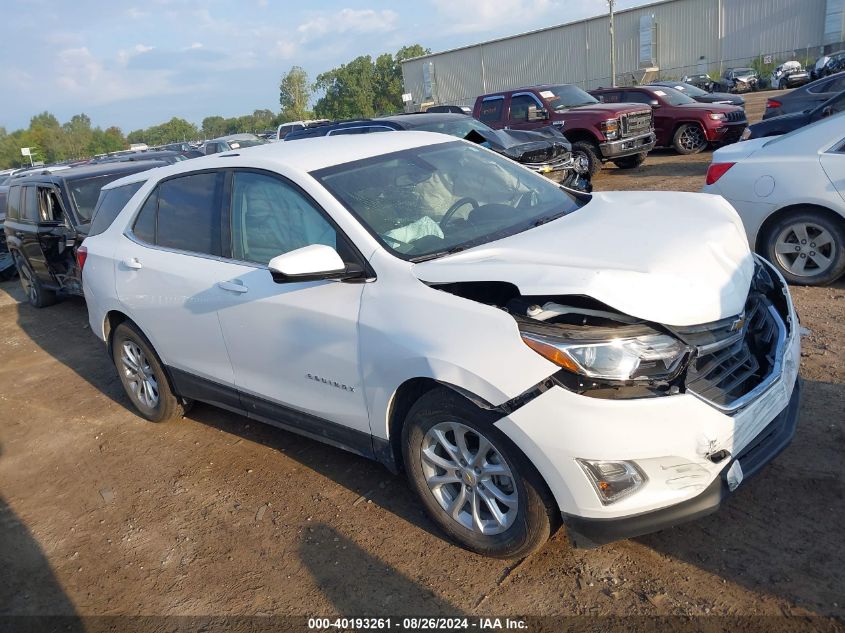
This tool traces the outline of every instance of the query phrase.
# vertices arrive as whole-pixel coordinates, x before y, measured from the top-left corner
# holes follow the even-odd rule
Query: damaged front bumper
[[[653,131],[641,135],[603,143],[600,146],[603,158],[611,160],[650,151],[654,148],[656,141],[656,137]]]

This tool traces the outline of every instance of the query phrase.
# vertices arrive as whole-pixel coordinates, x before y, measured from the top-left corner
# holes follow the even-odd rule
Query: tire
[[[598,146],[593,141],[577,141],[572,144],[572,152],[573,156],[580,154],[587,159],[589,166],[588,172],[591,178],[597,174],[602,169],[602,163]]]
[[[22,287],[27,296],[27,299],[30,305],[36,308],[44,308],[56,303],[57,297],[55,292],[45,288],[25,259],[20,254],[15,253],[15,261]]]
[[[705,133],[699,124],[682,124],[676,131],[673,138],[673,146],[678,153],[685,155],[690,155],[699,153],[708,147],[708,142]]]
[[[638,154],[633,155],[614,160],[616,166],[621,169],[632,169],[640,166],[645,162],[647,154],[646,151]]]
[[[800,209],[780,219],[767,230],[763,244],[764,256],[776,266],[788,283],[800,285],[826,285],[836,280],[845,273],[845,226],[827,215],[813,209]]]
[[[487,556],[506,559],[521,558],[541,547],[556,528],[559,516],[555,503],[542,478],[530,462],[508,438],[494,426],[495,416],[478,408],[457,393],[445,388],[438,388],[424,394],[411,408],[406,419],[402,434],[404,464],[410,484],[422,501],[429,515],[450,538],[471,551]],[[482,459],[487,468],[499,470],[500,474],[485,474],[485,467],[470,468],[473,457],[477,458],[482,437],[491,445]],[[449,481],[430,487],[428,481],[429,476],[451,476]],[[450,455],[467,457],[469,465],[463,466]],[[465,453],[458,449],[457,434],[464,438]],[[455,519],[446,508],[456,503],[455,508]],[[501,516],[498,521],[491,508],[496,507]],[[455,471],[447,469],[448,464],[455,464]],[[438,464],[423,455],[432,455]],[[440,432],[446,443],[437,438]],[[462,479],[456,478],[459,471]]]
[[[132,323],[124,322],[116,327],[112,336],[112,358],[125,391],[140,415],[152,422],[163,422],[179,418],[185,414],[187,407],[173,392],[158,356],[145,336]]]

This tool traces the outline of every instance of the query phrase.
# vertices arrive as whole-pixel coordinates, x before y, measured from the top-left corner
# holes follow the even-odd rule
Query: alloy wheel
[[[466,528],[483,535],[494,535],[505,531],[515,522],[518,508],[518,493],[515,479],[503,456],[485,436],[466,425],[456,422],[444,422],[435,425],[426,432],[420,450],[423,474],[430,491],[444,511],[455,521]]]
[[[689,124],[681,134],[679,141],[683,148],[688,151],[695,151],[703,148],[707,142],[701,129],[697,126]]]
[[[836,257],[836,243],[832,234],[822,226],[811,222],[797,222],[786,227],[779,233],[775,241],[775,255],[778,263],[792,274],[799,277],[810,277],[823,274],[834,264]]]
[[[143,351],[135,342],[127,340],[122,345],[121,355],[122,371],[131,392],[140,404],[151,409],[155,409],[159,401],[159,387],[151,367]]]

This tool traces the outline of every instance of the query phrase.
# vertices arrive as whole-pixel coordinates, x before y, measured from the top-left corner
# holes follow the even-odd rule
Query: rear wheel
[[[592,177],[601,170],[602,166],[600,155],[600,151],[597,145],[591,141],[576,141],[572,146],[572,155],[576,160],[586,160],[589,175]]]
[[[15,261],[22,287],[27,297],[28,302],[34,307],[39,308],[43,308],[55,303],[57,299],[54,291],[44,288],[44,287],[22,255],[15,253]]]
[[[494,418],[451,390],[440,387],[423,395],[409,411],[403,431],[403,457],[410,485],[417,493],[431,517],[450,537],[471,551],[498,558],[520,558],[537,549],[548,539],[556,522],[556,506],[543,480],[530,462],[493,424]]]
[[[647,153],[643,152],[638,154],[617,159],[614,162],[617,167],[621,169],[632,169],[638,167],[643,164],[646,159]]]
[[[836,280],[845,273],[845,231],[841,222],[837,222],[828,216],[812,209],[808,209],[787,215],[770,228],[766,235],[764,247],[766,257],[774,264],[789,283],[808,285],[826,285]]]
[[[679,127],[676,132],[673,139],[673,145],[677,152],[686,155],[701,153],[707,146],[708,142],[703,129],[697,124],[684,124]]]
[[[154,422],[161,422],[182,417],[187,409],[182,402],[172,391],[159,358],[146,338],[134,325],[124,322],[115,329],[112,340],[112,350],[113,360],[124,388],[131,401],[140,414],[147,419]]]

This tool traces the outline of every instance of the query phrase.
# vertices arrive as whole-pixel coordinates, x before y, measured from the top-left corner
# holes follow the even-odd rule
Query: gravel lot
[[[842,548],[845,517],[845,279],[832,288],[793,288],[802,323],[811,332],[805,339],[801,370],[805,386],[799,430],[791,447],[759,476],[741,487],[722,512],[676,529],[587,551],[571,549],[562,530],[538,553],[518,563],[485,559],[448,544],[424,515],[403,479],[362,458],[199,404],[182,422],[155,426],[134,415],[104,350],[89,330],[84,302],[70,299],[40,312],[23,303],[17,282],[0,283],[0,549],[0,614],[290,615],[375,614],[528,615],[786,615],[845,617],[845,555]],[[607,169],[595,180],[596,189],[700,189],[710,154],[686,158],[658,151],[636,172]],[[775,630],[783,621],[736,620],[730,629]],[[832,621],[793,620],[792,627],[837,627]],[[754,94],[749,104],[750,115],[759,117],[765,97]]]

